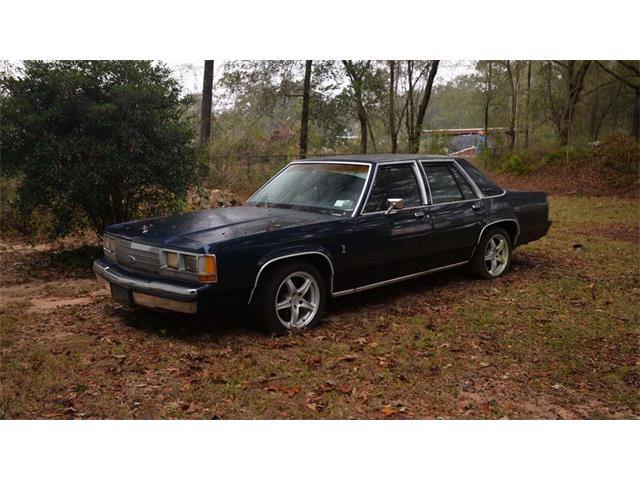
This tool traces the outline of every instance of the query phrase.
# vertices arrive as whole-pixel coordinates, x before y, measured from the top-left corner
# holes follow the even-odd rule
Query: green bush
[[[524,161],[521,156],[517,154],[510,155],[510,157],[506,165],[506,170],[510,173],[517,175],[522,175],[528,172],[528,169]]]
[[[160,213],[176,208],[195,176],[196,164],[192,126],[185,118],[187,103],[181,96],[180,88],[167,67],[150,61],[26,61],[18,74],[0,77],[0,140],[3,174],[22,177],[17,193],[20,206],[25,218],[42,207],[52,214],[56,234],[65,233],[79,223],[86,223],[99,233],[108,225],[139,216]]]

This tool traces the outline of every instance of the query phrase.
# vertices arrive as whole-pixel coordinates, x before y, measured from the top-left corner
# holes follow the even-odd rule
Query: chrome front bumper
[[[163,280],[151,279],[128,272],[108,263],[103,259],[94,260],[93,268],[99,285],[111,292],[113,298],[123,303],[138,305],[151,308],[157,308],[185,313],[196,313],[198,309],[198,296],[211,286],[206,285],[192,287]]]

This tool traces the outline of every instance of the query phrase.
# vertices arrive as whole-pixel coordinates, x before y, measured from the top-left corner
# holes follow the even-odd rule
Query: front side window
[[[291,165],[279,174],[263,188],[251,197],[245,204],[256,206],[269,206],[279,208],[290,208],[347,215],[355,209],[365,184],[369,168],[368,165],[316,163],[301,163]]]
[[[398,198],[403,200],[406,208],[419,206],[422,204],[418,182],[413,168],[411,164],[401,164],[397,165],[379,166],[369,199],[363,213],[383,211],[387,209],[387,199],[392,198]]]
[[[464,179],[459,172],[455,171],[445,164],[429,164],[423,163],[424,170],[428,181],[433,204],[452,202],[475,198],[473,191],[469,185]],[[459,177],[458,181],[455,177],[456,173]]]

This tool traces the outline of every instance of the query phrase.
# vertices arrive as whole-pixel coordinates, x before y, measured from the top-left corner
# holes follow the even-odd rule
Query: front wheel
[[[511,261],[512,247],[509,235],[504,229],[498,227],[489,229],[485,232],[476,249],[471,264],[471,268],[474,273],[486,279],[492,279],[502,276],[509,268]]]
[[[312,327],[319,324],[326,297],[326,285],[323,277],[313,265],[305,262],[286,262],[269,269],[261,279],[257,287],[255,297],[251,304],[252,318],[265,330],[272,333],[280,334]]]

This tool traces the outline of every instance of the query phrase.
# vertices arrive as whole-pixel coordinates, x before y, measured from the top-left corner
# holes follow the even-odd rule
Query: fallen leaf
[[[354,391],[353,390],[349,385],[343,384],[342,385],[338,385],[336,388],[337,391],[344,394],[350,394]]]
[[[484,368],[490,366],[490,363],[486,362],[485,363],[484,361],[479,363],[480,367]]]
[[[392,415],[396,413],[398,411],[391,405],[385,405],[382,409],[381,411],[384,416],[387,417]]]
[[[319,412],[326,408],[326,405],[322,403],[313,401],[315,402],[307,402],[305,405],[308,409],[315,412]]]
[[[358,355],[354,354],[348,354],[344,356],[339,358],[338,361],[341,362],[339,361],[351,362],[358,358]]]

